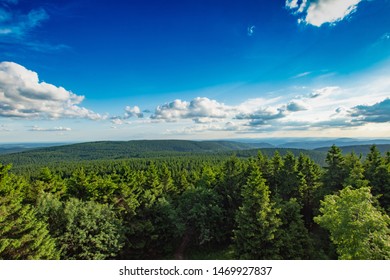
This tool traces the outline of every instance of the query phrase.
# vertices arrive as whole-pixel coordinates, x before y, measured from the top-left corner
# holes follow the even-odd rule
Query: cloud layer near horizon
[[[84,97],[75,94],[62,87],[58,87],[48,83],[39,81],[37,73],[27,69],[23,66],[13,62],[0,62],[0,117],[11,117],[29,119],[47,119],[70,118],[85,118],[94,120],[101,119],[102,116],[78,105],[83,101]]]
[[[330,86],[313,90],[303,95],[271,99],[256,98],[248,100],[235,106],[229,105],[204,97],[198,97],[188,101],[177,99],[173,101],[157,106],[154,113],[148,117],[155,122],[177,123],[178,127],[183,126],[176,130],[169,130],[173,133],[179,133],[188,134],[209,131],[226,131],[244,133],[274,131],[291,131],[336,129],[348,129],[362,127],[369,123],[373,124],[390,122],[390,101],[387,87],[378,93],[372,92],[371,96],[359,95],[364,89],[359,90],[355,88],[342,88],[334,86]],[[189,120],[194,124],[189,126]]]

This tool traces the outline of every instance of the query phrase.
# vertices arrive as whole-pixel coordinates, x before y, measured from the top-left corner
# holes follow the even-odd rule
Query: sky
[[[390,11],[390,0],[176,0],[0,0],[0,143],[23,142],[76,142],[106,140],[158,139],[228,139],[290,137],[351,137],[390,138]]]

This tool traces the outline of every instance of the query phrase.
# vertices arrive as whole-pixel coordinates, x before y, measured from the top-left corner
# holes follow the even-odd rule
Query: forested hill
[[[105,160],[133,158],[152,158],[178,156],[199,155],[225,155],[234,153],[241,157],[249,157],[257,154],[258,149],[263,150],[265,154],[272,155],[278,150],[283,156],[289,149],[296,155],[302,152],[313,157],[317,163],[322,164],[325,158],[326,152],[318,151],[310,151],[294,149],[272,148],[266,143],[243,143],[231,141],[198,141],[176,140],[137,140],[133,141],[109,141],[91,142],[59,146],[34,149],[26,151],[4,155],[0,155],[0,162],[5,163],[11,163],[15,166],[34,164],[45,164],[74,161]]]
[[[366,156],[370,151],[370,149],[372,145],[352,145],[350,146],[345,146],[341,147],[343,154],[349,154],[352,152],[358,155]],[[377,147],[377,148],[380,153],[384,154],[389,151],[390,151],[390,144],[380,144],[375,146]],[[323,148],[319,148],[315,149],[315,151],[326,152],[329,150],[329,147],[321,147]]]

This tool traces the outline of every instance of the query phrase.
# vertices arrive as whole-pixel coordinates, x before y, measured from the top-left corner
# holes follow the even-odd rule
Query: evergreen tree
[[[281,222],[282,222],[275,235],[275,247],[277,247],[280,258],[288,260],[311,259],[314,254],[313,244],[308,231],[305,226],[303,218],[301,214],[301,207],[295,198],[292,198],[287,201],[280,201],[277,205],[281,210],[280,216]]]
[[[299,195],[298,187],[300,178],[299,179],[297,168],[297,161],[294,155],[290,151],[283,157],[284,163],[283,167],[279,173],[279,177],[278,181],[280,182],[279,193],[282,198],[287,200],[293,197],[298,197]]]
[[[270,193],[269,189],[266,185],[261,173],[258,167],[255,163],[251,163],[250,167],[251,173],[246,184],[242,189],[242,196],[243,202],[237,213],[237,228],[234,232],[234,246],[236,256],[241,259],[275,259],[279,258],[278,251],[274,244],[275,240],[275,236],[281,224],[279,216],[280,209],[275,207],[274,203],[270,201]]]
[[[22,190],[25,186],[23,181],[16,177],[9,174],[10,165],[4,166],[0,164],[0,259],[8,259],[12,260],[23,259],[59,259],[59,254],[54,240],[50,235],[47,226],[44,222],[38,220],[35,209],[29,205],[23,204],[23,194]]]
[[[365,177],[369,182],[370,186],[372,186],[372,195],[379,196],[378,200],[382,207],[390,214],[390,164],[386,158],[382,158],[379,151],[375,145],[370,147],[370,152],[367,156],[364,162],[364,173]]]
[[[224,214],[224,218],[223,229],[226,240],[229,241],[232,236],[232,232],[235,227],[235,221],[234,216],[239,207],[242,203],[241,195],[241,191],[240,187],[245,183],[244,171],[242,162],[236,157],[234,156],[228,159],[224,164],[222,168],[222,177],[217,186],[216,189],[222,200],[222,207]]]
[[[334,145],[333,144],[328,152],[326,158],[326,162],[327,166],[325,166],[325,172],[323,180],[324,186],[324,190],[326,194],[334,192],[343,188],[343,184],[347,176],[344,165],[345,161],[341,149]]]
[[[343,184],[344,187],[349,186],[356,188],[364,187],[368,186],[369,182],[367,182],[369,181],[364,179],[364,169],[360,159],[361,158],[357,157],[353,152],[345,157],[345,163],[344,165],[346,177]]]
[[[313,162],[308,156],[301,154],[298,159],[298,165],[297,169],[299,178],[299,184],[298,188],[299,196],[299,202],[302,206],[302,214],[303,214],[306,227],[311,231],[313,228],[314,223],[313,222],[314,211],[319,207],[321,188],[320,178],[321,174],[320,167]]]
[[[88,260],[95,260],[115,258],[123,246],[123,229],[121,220],[117,218],[111,207],[91,201],[84,202],[74,198],[62,203],[52,196],[48,195],[41,196],[38,206],[40,214],[43,217],[51,224],[50,228],[52,235],[56,238],[57,242],[61,249],[61,259]]]
[[[270,176],[267,182],[271,191],[273,195],[279,195],[280,193],[280,188],[284,179],[286,179],[281,176],[281,172],[283,169],[283,160],[278,151],[277,150],[274,154],[274,155],[270,161]]]

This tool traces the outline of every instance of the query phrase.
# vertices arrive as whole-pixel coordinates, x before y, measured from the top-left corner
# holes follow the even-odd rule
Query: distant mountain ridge
[[[289,142],[277,145],[277,147],[284,148],[310,149],[328,148],[334,145],[339,147],[352,146],[359,146],[368,145],[370,146],[374,144],[379,145],[390,144],[390,140],[386,139],[373,139],[367,140],[347,138],[340,138],[336,139],[317,140],[308,140],[292,142]]]
[[[110,160],[136,158],[154,158],[178,156],[206,155],[225,156],[233,154],[242,157],[246,157],[255,156],[260,148],[266,156],[271,156],[277,151],[282,155],[289,151],[296,155],[304,153],[312,157],[319,165],[324,165],[326,154],[333,142],[326,142],[330,146],[311,149],[313,147],[306,144],[306,148],[300,148],[287,146],[283,147],[276,147],[266,143],[257,143],[253,142],[245,143],[233,141],[201,141],[179,140],[133,140],[131,141],[106,141],[90,142],[57,146],[44,147],[32,148],[22,151],[0,155],[0,163],[6,164],[12,163],[16,166],[42,164],[79,161],[102,160]],[[370,145],[356,145],[354,146],[341,146],[344,154],[349,153],[353,151],[358,154],[366,155],[369,151]],[[390,144],[380,144],[376,146],[383,154],[390,150]],[[14,147],[0,147],[0,148],[7,149],[9,153]],[[323,141],[317,145],[324,145]]]
[[[358,155],[360,154],[364,156],[366,156],[370,151],[370,149],[372,145],[354,145],[352,146],[342,146],[340,147],[344,155],[345,154],[354,153]],[[379,151],[383,156],[386,152],[390,151],[390,144],[378,144],[376,146]],[[329,147],[321,147],[323,148],[319,148],[315,149],[315,151],[319,151],[326,152],[329,150]]]

